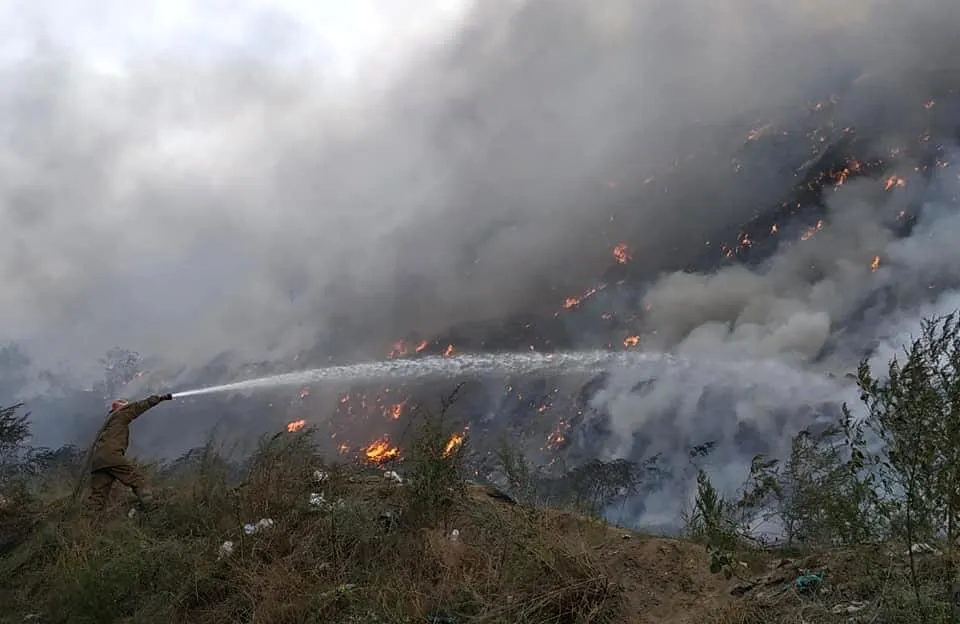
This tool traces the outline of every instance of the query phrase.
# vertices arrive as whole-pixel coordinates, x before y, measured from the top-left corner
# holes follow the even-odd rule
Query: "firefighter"
[[[125,454],[129,444],[129,429],[132,421],[150,409],[162,402],[173,398],[171,394],[151,396],[141,401],[129,402],[119,399],[112,402],[109,415],[92,449],[90,495],[88,501],[88,510],[94,513],[100,513],[104,510],[115,480],[132,489],[142,507],[149,508],[153,501],[152,493],[142,472]]]

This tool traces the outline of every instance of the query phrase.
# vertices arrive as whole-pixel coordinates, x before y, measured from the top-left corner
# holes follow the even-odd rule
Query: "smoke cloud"
[[[244,362],[300,359],[303,364],[383,355],[391,341],[411,331],[433,337],[465,323],[528,314],[553,315],[564,298],[593,286],[610,264],[612,245],[625,240],[631,247],[630,280],[640,301],[616,304],[639,319],[644,349],[672,351],[688,359],[732,363],[725,375],[693,367],[679,377],[641,379],[629,371],[617,372],[591,404],[610,424],[593,453],[620,458],[658,450],[652,439],[679,458],[683,440],[710,433],[728,442],[730,455],[746,453],[744,422],[771,447],[845,396],[846,388],[821,373],[843,372],[868,350],[885,353],[922,314],[957,302],[955,183],[949,170],[887,190],[879,180],[852,180],[831,193],[822,212],[824,226],[787,215],[777,223],[775,250],[751,263],[720,267],[722,243],[735,241],[743,224],[780,203],[831,150],[854,134],[871,138],[862,160],[884,158],[910,173],[921,164],[892,155],[895,146],[928,131],[930,143],[954,144],[946,122],[931,127],[931,115],[951,116],[950,99],[925,108],[931,90],[951,81],[960,6],[946,0],[821,2],[742,1],[721,7],[685,0],[520,0],[396,3],[262,3],[130,5],[104,1],[76,9],[63,2],[19,6],[2,17],[0,120],[0,310],[0,339],[17,342],[43,367],[62,365],[83,379],[106,350],[118,344],[184,368],[216,363],[228,372]],[[915,213],[924,207],[909,238],[899,236],[903,212]],[[814,112],[829,108],[828,133]]]

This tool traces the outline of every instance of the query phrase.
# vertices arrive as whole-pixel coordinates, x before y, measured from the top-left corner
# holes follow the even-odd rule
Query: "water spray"
[[[769,374],[771,367],[777,368],[777,363],[763,362],[696,361],[663,353],[598,351],[545,353],[508,353],[468,354],[367,362],[327,367],[263,377],[174,393],[173,398],[180,398],[217,393],[246,391],[287,386],[300,386],[328,382],[360,382],[388,379],[437,379],[482,378],[538,374],[561,375],[593,374],[627,368],[634,370],[648,368],[652,377],[667,372],[674,372],[706,367],[718,374],[733,371],[753,377],[752,367],[759,367]]]
[[[296,385],[305,385],[326,382],[359,381],[373,381],[383,379],[431,379],[478,378],[538,373],[561,374],[590,374],[620,366],[656,365],[660,367],[672,360],[672,356],[662,354],[613,352],[607,351],[585,351],[585,352],[470,354],[451,356],[432,356],[415,359],[377,361],[327,367],[264,377],[175,393],[174,399],[206,394],[242,391]]]

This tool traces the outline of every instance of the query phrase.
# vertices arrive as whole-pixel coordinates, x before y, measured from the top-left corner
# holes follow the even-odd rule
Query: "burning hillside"
[[[724,7],[692,2],[524,0],[513,3],[476,3],[446,24],[442,36],[414,50],[381,42],[387,52],[338,83],[328,54],[249,42],[251,48],[221,50],[202,63],[184,62],[172,46],[118,60],[116,71],[83,54],[3,60],[5,87],[0,116],[4,133],[0,222],[12,242],[2,248],[4,335],[31,356],[0,361],[0,390],[30,400],[39,443],[55,445],[87,438],[105,397],[153,386],[195,388],[278,373],[383,360],[385,372],[426,357],[449,363],[461,355],[595,350],[673,358],[671,370],[471,377],[445,419],[481,473],[503,437],[545,465],[575,464],[584,458],[664,458],[682,464],[688,445],[714,440],[730,480],[754,450],[777,450],[793,430],[835,408],[847,396],[842,374],[864,355],[889,352],[920,315],[956,307],[960,189],[954,173],[959,108],[954,1],[909,6],[872,0],[826,9],[823,4],[752,1]],[[341,379],[249,396],[184,397],[168,422],[143,421],[140,451],[170,456],[207,437],[217,418],[244,439],[277,427],[320,429],[333,451],[366,463],[402,460],[411,418],[450,392],[450,382],[409,380],[378,384]],[[118,343],[149,356],[107,371],[110,382],[95,385],[89,363]],[[327,41],[298,33],[283,42]]]
[[[750,184],[750,176],[771,166],[787,172],[777,200],[756,207],[752,220],[728,227],[725,236],[701,240],[702,251],[688,264],[673,267],[667,259],[649,257],[642,245],[632,243],[624,224],[607,242],[608,267],[578,290],[562,292],[533,310],[490,321],[464,323],[435,336],[405,336],[383,350],[384,358],[411,358],[472,352],[559,351],[574,349],[688,350],[691,338],[710,330],[731,344],[745,321],[764,333],[764,319],[748,309],[763,302],[784,302],[854,280],[858,287],[827,321],[823,343],[798,345],[795,362],[770,379],[767,392],[745,390],[743,383],[763,383],[764,374],[730,373],[735,381],[693,374],[687,404],[664,405],[657,379],[636,380],[627,387],[611,389],[609,376],[548,379],[505,379],[499,387],[482,382],[468,387],[450,414],[459,429],[468,429],[479,470],[504,436],[523,441],[526,449],[548,464],[560,456],[567,463],[604,453],[639,458],[657,453],[682,454],[684,447],[717,436],[743,454],[771,450],[783,434],[834,410],[843,390],[823,374],[838,366],[850,366],[863,352],[849,353],[838,332],[872,333],[863,323],[865,308],[874,320],[893,309],[912,309],[935,298],[952,283],[936,282],[923,289],[923,299],[888,297],[879,303],[876,293],[896,291],[904,273],[902,251],[924,219],[941,218],[944,210],[930,205],[942,199],[957,136],[954,121],[960,102],[952,75],[938,74],[899,116],[879,121],[860,110],[862,80],[799,109],[729,130],[730,140],[703,147],[656,170],[636,170],[598,183],[594,201],[617,223],[630,224],[632,205],[671,202],[671,191],[681,188],[710,159],[734,185]],[[447,384],[433,382],[385,387],[365,385],[340,394],[329,417],[330,397],[293,410],[328,431],[339,450],[375,461],[399,456],[409,409],[420,402],[435,400],[450,390]],[[728,293],[730,309],[689,318],[691,308],[727,275],[762,283],[790,265],[784,282],[755,292]],[[775,384],[801,382],[813,393],[822,383],[823,396],[790,396],[785,403],[763,406],[779,395]],[[662,299],[672,280],[701,280],[687,303]],[[623,423],[623,396],[635,396],[634,409],[647,412],[643,429]],[[742,400],[754,402],[752,417],[744,416]],[[699,418],[714,424],[689,429]],[[739,353],[763,358],[780,353]]]

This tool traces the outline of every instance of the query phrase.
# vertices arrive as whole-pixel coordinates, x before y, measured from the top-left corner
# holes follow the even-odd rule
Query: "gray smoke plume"
[[[43,369],[59,363],[85,383],[98,357],[116,344],[154,357],[173,368],[206,366],[234,379],[241,363],[266,361],[318,365],[336,352],[339,359],[381,357],[400,334],[438,335],[459,324],[527,313],[554,314],[564,298],[595,285],[618,241],[630,242],[634,280],[645,288],[640,305],[621,303],[624,312],[641,316],[642,347],[734,363],[749,359],[773,362],[768,368],[720,378],[691,369],[682,378],[634,379],[621,370],[593,403],[609,417],[614,436],[596,442],[602,456],[633,456],[633,436],[676,441],[713,432],[737,454],[746,421],[776,445],[801,424],[788,413],[815,412],[844,390],[827,381],[823,399],[808,392],[820,372],[844,372],[872,343],[891,343],[952,279],[949,205],[925,211],[912,237],[895,237],[898,214],[914,201],[943,202],[948,190],[914,180],[888,191],[881,181],[848,182],[830,196],[823,229],[801,242],[806,224],[780,223],[781,248],[760,264],[713,270],[744,222],[777,203],[851,127],[876,139],[865,159],[889,155],[889,148],[923,131],[931,113],[924,103],[955,60],[959,4],[945,0],[788,3],[752,0],[714,7],[690,0],[502,0],[470,4],[460,13],[425,3],[358,3],[356,12],[282,5],[266,8],[252,0],[204,10],[183,8],[160,14],[107,1],[78,10],[59,2],[30,5],[3,17],[0,110],[0,281],[0,340],[16,340]],[[344,59],[344,42],[359,38],[370,27],[374,51]],[[432,36],[412,45],[419,10],[438,19]],[[812,114],[825,106],[832,112],[831,134],[811,135]],[[315,23],[339,23],[356,37],[319,36]],[[172,435],[167,422],[143,438]],[[688,270],[715,251],[710,269]],[[932,293],[921,284],[934,272],[940,277]],[[364,10],[387,16],[372,28]],[[161,439],[166,450],[189,441]]]

